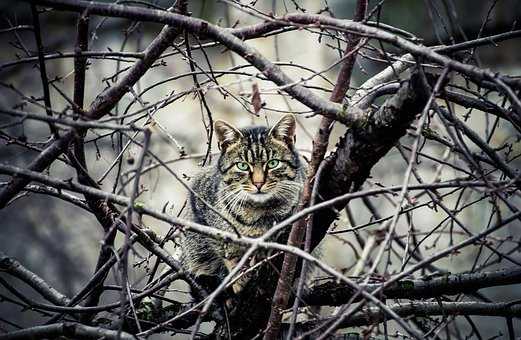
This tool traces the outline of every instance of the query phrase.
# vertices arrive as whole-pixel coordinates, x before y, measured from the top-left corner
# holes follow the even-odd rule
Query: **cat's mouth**
[[[271,200],[272,200],[273,196],[271,193],[259,192],[249,192],[247,193],[248,201],[255,204],[262,204],[266,203]]]

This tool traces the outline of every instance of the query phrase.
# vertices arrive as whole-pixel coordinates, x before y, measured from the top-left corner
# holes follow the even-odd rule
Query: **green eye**
[[[249,164],[246,162],[240,162],[236,163],[237,168],[242,171],[247,171],[249,168]]]
[[[268,169],[272,169],[276,168],[279,164],[279,160],[274,159],[267,161],[267,167]]]

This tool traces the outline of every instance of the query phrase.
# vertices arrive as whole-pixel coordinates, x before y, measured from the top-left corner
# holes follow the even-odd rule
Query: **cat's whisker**
[[[224,195],[223,196],[222,200],[225,204],[225,209],[230,210],[231,206],[240,198],[242,191],[243,193],[244,187],[240,185],[238,186],[228,192]]]
[[[230,210],[228,211],[238,211],[239,206],[240,207],[239,203],[243,200],[245,195],[246,195],[244,191],[241,190],[237,195],[235,201],[234,199],[234,203],[230,206]]]
[[[243,206],[246,201],[247,196],[245,192],[243,190],[240,195],[240,199],[237,205],[237,209],[240,210],[242,210]]]
[[[232,191],[227,192],[223,195],[221,196],[220,201],[226,202],[224,201],[226,201],[230,198],[234,196],[239,193],[241,189],[240,188]]]
[[[230,197],[229,201],[228,199],[225,205],[225,209],[229,211],[231,211],[233,206],[235,203],[240,197],[240,192],[242,191],[237,191],[232,197]]]
[[[291,197],[298,196],[302,187],[299,185],[294,185],[293,183],[281,182],[276,186],[275,185],[273,192],[277,192],[285,195],[281,198],[287,199],[285,198]]]
[[[234,198],[233,197],[238,193],[236,191],[229,193],[228,193],[224,196],[219,199],[218,204],[225,205],[227,205],[230,200]]]
[[[234,202],[238,199],[238,197],[242,191],[242,189],[239,185],[239,187],[233,189],[227,192],[222,196],[221,197],[218,203],[222,206],[222,210],[226,211],[230,211],[230,209],[229,209]]]
[[[303,184],[301,183],[290,181],[282,181],[277,183],[280,185],[287,186],[291,187],[291,186],[299,188],[302,188],[303,186]]]

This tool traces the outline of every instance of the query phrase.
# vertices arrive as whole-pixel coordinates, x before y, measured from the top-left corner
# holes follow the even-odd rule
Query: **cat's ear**
[[[216,133],[219,149],[224,151],[229,145],[239,141],[242,136],[242,134],[239,130],[222,120],[217,120],[214,124],[214,129]]]
[[[273,138],[284,142],[291,146],[294,143],[296,126],[296,122],[295,118],[293,114],[286,114],[272,127],[268,135]]]

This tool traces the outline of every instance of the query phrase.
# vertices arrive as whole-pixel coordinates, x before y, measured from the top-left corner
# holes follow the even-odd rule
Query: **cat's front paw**
[[[222,280],[219,276],[215,275],[203,274],[201,274],[196,276],[196,280],[206,291],[210,292],[214,290],[218,287]]]
[[[244,270],[242,270],[234,280],[231,287],[233,291],[236,295],[239,295],[247,285],[251,278],[249,273]],[[239,259],[237,258],[234,258],[230,259],[225,259],[224,261],[226,268],[230,271],[232,271],[235,267],[236,266]]]

